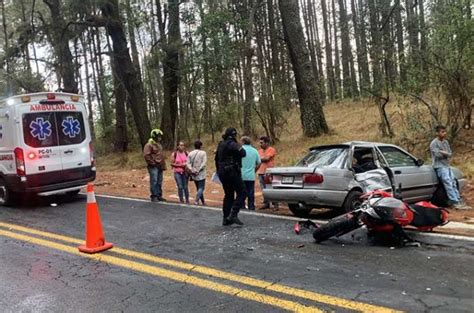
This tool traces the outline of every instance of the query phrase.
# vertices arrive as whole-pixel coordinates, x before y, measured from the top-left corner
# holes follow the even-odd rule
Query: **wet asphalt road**
[[[98,197],[106,240],[115,243],[115,248],[103,254],[107,259],[93,259],[72,252],[78,244],[54,238],[48,238],[33,231],[38,230],[78,239],[84,239],[85,196],[80,195],[72,199],[53,197],[34,200],[37,204],[16,208],[0,208],[0,312],[269,312],[301,309],[344,312],[354,308],[364,311],[381,311],[383,307],[413,312],[472,312],[474,308],[474,248],[458,243],[455,248],[444,244],[392,249],[386,246],[375,246],[367,242],[363,231],[318,245],[313,243],[310,232],[297,236],[292,232],[293,221],[259,216],[240,214],[245,226],[239,229],[221,226],[221,213],[213,210]],[[117,248],[131,250],[170,261],[165,265],[121,253]],[[200,268],[217,270],[218,275],[229,273],[240,275],[238,279],[223,279],[205,272],[193,272],[197,264]],[[268,283],[268,287],[250,286],[246,280],[250,277]],[[176,261],[185,262],[191,266],[188,270],[174,266]],[[50,206],[51,201],[57,203],[56,207]],[[275,299],[287,300],[278,304]],[[378,307],[364,306],[365,302]],[[27,227],[19,230],[16,225]],[[324,295],[334,296],[327,300]]]

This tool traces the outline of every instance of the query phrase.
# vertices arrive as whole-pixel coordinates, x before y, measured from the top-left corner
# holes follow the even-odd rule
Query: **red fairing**
[[[414,204],[417,205],[422,206],[428,208],[439,208],[430,202],[426,201],[421,201]]]
[[[414,217],[414,213],[409,209],[406,207],[402,209],[400,208],[398,209],[394,209],[393,214],[394,219],[403,227],[409,225],[412,221]]]
[[[387,192],[382,190],[375,190],[373,191],[367,192],[362,194],[361,197],[362,199],[366,199],[370,197],[371,196],[375,198],[382,198],[391,197],[393,196],[392,193]]]

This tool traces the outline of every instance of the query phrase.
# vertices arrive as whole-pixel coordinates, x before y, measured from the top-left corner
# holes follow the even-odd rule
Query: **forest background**
[[[0,0],[0,95],[6,97],[15,94],[43,91],[60,91],[85,94],[94,143],[99,157],[99,170],[144,168],[140,147],[147,141],[151,129],[158,127],[164,130],[164,146],[170,151],[180,139],[190,145],[197,137],[203,140],[211,154],[225,127],[236,126],[242,134],[253,136],[269,135],[279,151],[278,165],[290,165],[303,155],[311,145],[352,140],[368,140],[394,143],[427,160],[429,142],[434,136],[433,128],[439,124],[446,124],[456,157],[453,163],[462,169],[471,181],[474,174],[472,116],[474,81],[474,27],[471,0],[133,0]]]

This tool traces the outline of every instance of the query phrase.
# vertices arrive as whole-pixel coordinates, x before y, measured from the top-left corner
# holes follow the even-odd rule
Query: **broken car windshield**
[[[317,167],[322,167],[341,168],[343,165],[347,154],[348,148],[326,148],[324,149],[316,149],[312,151],[307,155],[300,161],[298,162],[296,166]]]

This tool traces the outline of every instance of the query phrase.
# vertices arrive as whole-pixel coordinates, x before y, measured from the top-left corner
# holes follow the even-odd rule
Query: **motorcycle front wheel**
[[[348,213],[337,217],[330,220],[325,224],[322,225],[313,232],[313,237],[317,243],[324,241],[334,236],[341,236],[354,230],[362,226],[358,223],[358,218],[356,215]]]

